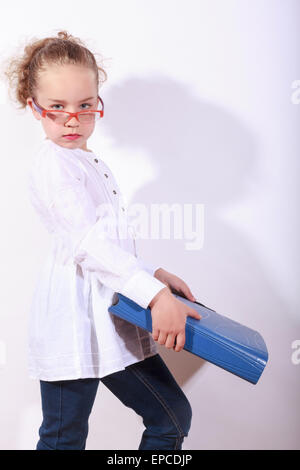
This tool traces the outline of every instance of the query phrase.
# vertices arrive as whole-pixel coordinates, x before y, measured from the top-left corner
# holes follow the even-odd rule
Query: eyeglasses
[[[77,120],[81,123],[85,124],[94,122],[100,119],[104,114],[104,104],[100,96],[98,96],[102,106],[101,110],[90,110],[85,111],[85,110],[73,113],[61,110],[49,110],[45,109],[38,104],[32,96],[32,104],[36,111],[40,113],[42,117],[47,118],[53,121],[58,124],[64,124],[70,120],[74,115]]]

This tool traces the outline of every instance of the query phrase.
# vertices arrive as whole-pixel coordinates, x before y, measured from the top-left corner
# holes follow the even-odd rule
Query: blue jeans
[[[125,369],[106,376],[100,379],[94,378],[54,381],[40,381],[43,418],[39,431],[40,438],[37,444],[36,450],[85,450],[86,441],[88,433],[88,421],[97,392],[99,380],[126,406],[131,408],[142,417],[145,428],[138,450],[153,450],[162,449],[166,450],[181,449],[184,437],[188,435],[191,424],[192,410],[187,398],[159,354],[157,354],[139,362],[129,365]]]

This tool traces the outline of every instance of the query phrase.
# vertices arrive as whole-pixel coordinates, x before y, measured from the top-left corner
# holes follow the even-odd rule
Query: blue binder
[[[202,317],[200,320],[187,316],[186,321],[186,341],[183,349],[208,361],[228,371],[253,384],[257,383],[266,365],[268,358],[268,353],[266,345],[262,337],[258,332],[222,315],[207,307],[199,302],[192,302],[178,294],[172,294],[177,298],[200,313]],[[150,308],[144,309],[133,301],[117,292],[117,302],[108,308],[109,312],[152,333],[152,320]]]

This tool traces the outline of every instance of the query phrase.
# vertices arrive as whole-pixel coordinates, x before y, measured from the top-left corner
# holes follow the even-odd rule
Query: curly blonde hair
[[[26,108],[28,98],[36,95],[38,84],[39,73],[46,70],[47,66],[54,65],[76,64],[88,67],[95,71],[96,81],[98,86],[107,80],[107,74],[105,70],[97,64],[95,56],[83,43],[79,38],[73,36],[63,29],[57,33],[57,37],[48,37],[41,39],[35,38],[24,47],[24,53],[19,56],[13,57],[8,59],[2,68],[2,78],[7,80],[9,85],[8,90],[11,99],[10,91],[12,90],[17,103],[21,105],[18,109],[22,109]]]

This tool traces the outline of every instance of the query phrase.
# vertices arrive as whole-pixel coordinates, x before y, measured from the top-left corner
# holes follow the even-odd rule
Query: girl
[[[88,422],[100,380],[125,404],[142,417],[145,429],[138,449],[181,449],[182,443],[190,428],[192,411],[188,400],[157,351],[155,342],[180,352],[185,344],[185,324],[187,315],[200,319],[201,315],[173,296],[172,291],[181,293],[191,300],[196,300],[183,280],[161,268],[146,265],[137,257],[133,237],[121,237],[121,230],[128,229],[127,210],[114,177],[100,155],[87,148],[87,141],[94,130],[96,121],[104,115],[104,104],[97,91],[102,77],[107,78],[106,71],[97,65],[94,55],[78,39],[61,30],[57,36],[34,41],[27,45],[22,56],[11,60],[5,74],[22,108],[29,106],[35,118],[40,121],[46,136],[39,146],[28,176],[30,200],[51,236],[51,250],[42,268],[32,301],[29,325],[29,373],[31,378],[39,379],[43,417],[36,450],[72,449],[84,450],[88,433]],[[118,291],[145,308],[151,308],[152,334],[109,313],[108,308],[116,299]],[[109,233],[105,224],[114,221]]]

